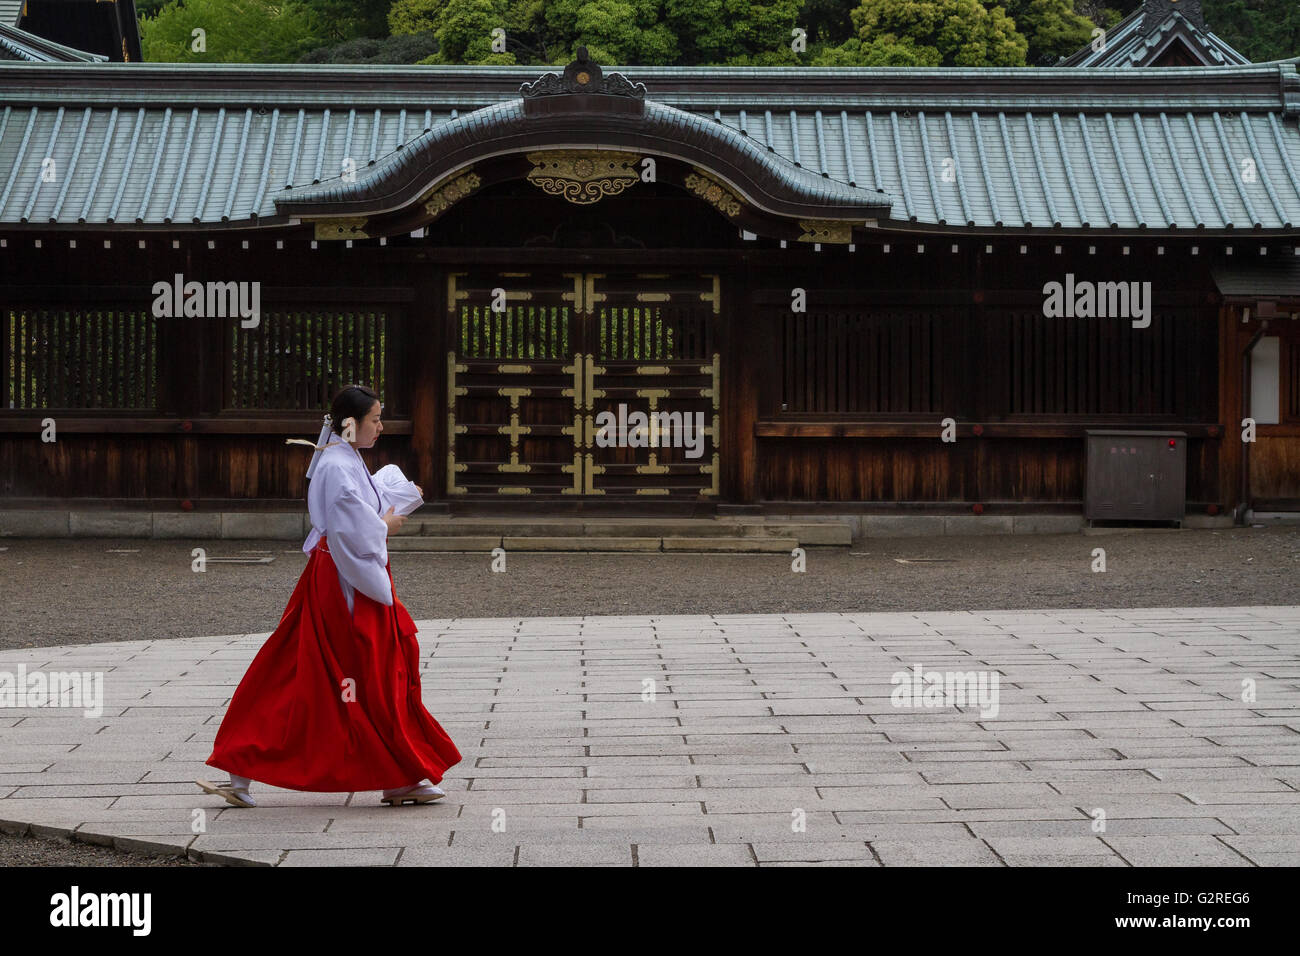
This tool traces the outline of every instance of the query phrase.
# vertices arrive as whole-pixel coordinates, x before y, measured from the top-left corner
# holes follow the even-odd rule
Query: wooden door
[[[720,357],[715,339],[719,302],[718,276],[629,273],[540,273],[522,272],[460,272],[449,276],[447,303],[451,349],[448,353],[448,494],[484,497],[518,495],[705,498],[719,494]]]

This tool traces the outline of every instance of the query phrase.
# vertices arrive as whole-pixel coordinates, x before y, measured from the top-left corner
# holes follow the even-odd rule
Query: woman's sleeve
[[[343,469],[331,468],[325,475],[317,474],[326,481],[325,495],[327,516],[327,534],[331,556],[344,579],[355,588],[383,605],[393,605],[392,585],[387,570],[387,525],[376,512],[372,503],[364,499],[360,489]]]

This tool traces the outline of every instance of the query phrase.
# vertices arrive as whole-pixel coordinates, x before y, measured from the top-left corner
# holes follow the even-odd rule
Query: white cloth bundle
[[[396,515],[406,516],[418,509],[425,502],[414,483],[408,480],[397,465],[390,464],[381,468],[372,475],[383,500],[382,512],[386,512],[389,507],[393,507]]]

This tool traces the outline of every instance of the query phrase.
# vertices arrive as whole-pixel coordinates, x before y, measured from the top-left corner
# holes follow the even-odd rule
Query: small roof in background
[[[1146,0],[1141,6],[1088,45],[1059,61],[1055,66],[1107,68],[1128,68],[1158,66],[1220,66],[1246,64],[1252,61],[1208,30],[1199,0]]]
[[[10,60],[41,63],[50,62],[106,62],[108,58],[99,54],[89,53],[60,44],[15,27],[10,26],[7,22],[0,20],[0,60]]]
[[[29,37],[37,37],[65,55],[68,50],[80,56],[54,55],[37,59],[38,62],[80,60],[131,62],[137,63],[143,60],[135,0],[0,0],[0,27],[20,28]],[[4,58],[4,50],[9,49],[9,59],[32,60],[28,55],[15,55],[12,47],[17,41],[10,37],[10,44],[0,46],[0,58]]]
[[[1261,298],[1300,299],[1300,255],[1291,254],[1278,256],[1258,256],[1242,257],[1238,261],[1226,260],[1220,262],[1212,268],[1212,276],[1221,293],[1228,298]]]

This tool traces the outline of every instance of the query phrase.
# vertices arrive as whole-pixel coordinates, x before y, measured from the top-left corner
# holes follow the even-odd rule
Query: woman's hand
[[[381,516],[383,520],[388,527],[388,534],[390,535],[401,528],[407,516],[395,514],[395,507],[390,507],[386,513]]]
[[[421,498],[423,498],[423,491],[421,487],[417,484],[413,485],[415,486]]]

